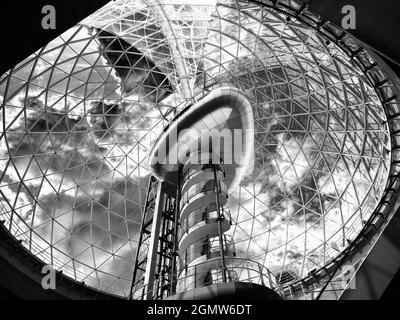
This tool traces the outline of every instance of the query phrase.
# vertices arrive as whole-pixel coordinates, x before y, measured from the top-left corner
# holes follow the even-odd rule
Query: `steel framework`
[[[135,284],[141,276],[139,243],[146,251],[147,189],[150,178],[147,162],[148,152],[170,120],[208,93],[209,88],[217,84],[229,84],[244,92],[252,104],[254,112],[256,164],[254,170],[230,196],[228,207],[232,215],[231,235],[242,254],[262,266],[268,266],[278,278],[289,273],[294,277],[283,285],[286,296],[295,299],[324,298],[338,298],[344,288],[332,288],[332,282],[350,265],[354,273],[398,207],[400,131],[397,80],[381,60],[343,30],[315,15],[302,1],[208,1],[200,4],[185,0],[146,0],[142,1],[113,1],[17,65],[0,78],[1,111],[0,154],[0,214],[5,226],[32,254],[78,281],[107,292],[130,297],[133,268],[139,270],[134,279]],[[165,230],[173,230],[165,219]]]

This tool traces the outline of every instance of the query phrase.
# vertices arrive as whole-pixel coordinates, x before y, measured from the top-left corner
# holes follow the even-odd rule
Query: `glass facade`
[[[281,10],[247,1],[134,0],[128,1],[113,1],[30,56],[0,77],[0,218],[16,238],[36,256],[73,278],[95,288],[123,296],[129,293],[142,212],[149,178],[148,154],[165,126],[180,112],[208,93],[212,87],[227,85],[238,88],[252,103],[255,129],[255,162],[253,171],[243,178],[239,187],[228,191],[227,209],[231,215],[232,225],[228,233],[234,241],[237,255],[266,267],[279,278],[285,277],[285,284],[301,279],[314,270],[322,268],[344,250],[359,233],[381,199],[390,167],[390,136],[384,107],[377,93],[360,67],[340,46],[330,41],[303,19],[290,18]]]

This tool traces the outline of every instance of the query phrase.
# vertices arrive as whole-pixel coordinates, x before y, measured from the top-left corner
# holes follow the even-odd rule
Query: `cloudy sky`
[[[388,134],[382,123],[384,113],[373,90],[341,51],[333,45],[328,49],[320,37],[296,21],[289,23],[277,13],[262,11],[255,4],[239,13],[240,3],[226,1],[216,8],[213,3],[198,5],[165,5],[163,11],[169,20],[169,27],[156,21],[159,8],[151,10],[139,1],[126,2],[123,6],[117,1],[85,20],[83,26],[76,26],[47,45],[43,52],[34,54],[1,78],[0,91],[2,101],[0,151],[0,169],[1,213],[16,236],[24,240],[24,244],[44,260],[64,269],[66,273],[95,287],[124,295],[128,293],[137,241],[140,219],[149,177],[147,155],[163,128],[178,110],[189,104],[210,83],[227,83],[242,90],[252,103],[255,123],[255,164],[253,172],[244,178],[239,188],[230,191],[228,205],[235,223],[229,231],[234,238],[238,256],[250,258],[278,273],[289,269],[299,278],[322,266],[344,248],[360,229],[379,199],[387,172],[388,157],[384,148]],[[171,26],[178,41],[171,43]],[[266,23],[260,24],[261,15]]]

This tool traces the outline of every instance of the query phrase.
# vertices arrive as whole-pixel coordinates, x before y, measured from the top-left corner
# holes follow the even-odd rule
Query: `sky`
[[[241,89],[252,103],[255,125],[255,169],[241,181],[240,187],[230,190],[228,204],[234,223],[228,233],[233,236],[238,255],[261,263],[277,274],[289,270],[299,279],[315,268],[320,268],[347,246],[371,214],[381,195],[388,170],[388,130],[381,122],[386,118],[378,98],[361,73],[333,43],[328,49],[321,37],[295,20],[289,23],[279,14],[260,10],[257,6],[225,1],[215,8],[213,3],[197,5],[173,5],[166,1],[162,11],[158,6],[151,10],[139,1],[110,3],[110,4],[51,42],[39,56],[37,52],[19,64],[12,73],[3,75],[0,81],[0,93],[2,101],[0,151],[0,213],[14,233],[31,250],[45,261],[65,270],[66,274],[97,288],[122,295],[128,294],[137,242],[139,225],[149,177],[147,155],[164,127],[174,115],[204,93],[205,84],[227,84]],[[161,11],[168,19],[157,23]]]

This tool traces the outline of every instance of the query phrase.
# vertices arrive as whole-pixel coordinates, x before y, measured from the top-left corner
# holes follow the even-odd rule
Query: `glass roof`
[[[288,271],[297,279],[304,277],[312,270],[320,268],[345,249],[350,241],[358,234],[380,199],[388,175],[390,142],[384,109],[376,93],[361,71],[341,49],[301,21],[270,8],[246,1],[137,0],[133,1],[113,1],[33,54],[0,78],[1,107],[0,166],[0,216],[14,236],[38,257],[77,280],[95,288],[126,297],[129,293],[141,218],[149,177],[147,156],[162,130],[178,112],[209,92],[213,86],[230,85],[239,88],[252,103],[255,123],[255,164],[253,172],[242,180],[240,186],[229,194],[228,204],[234,224],[229,233],[233,236],[238,256],[260,262],[278,275]]]

